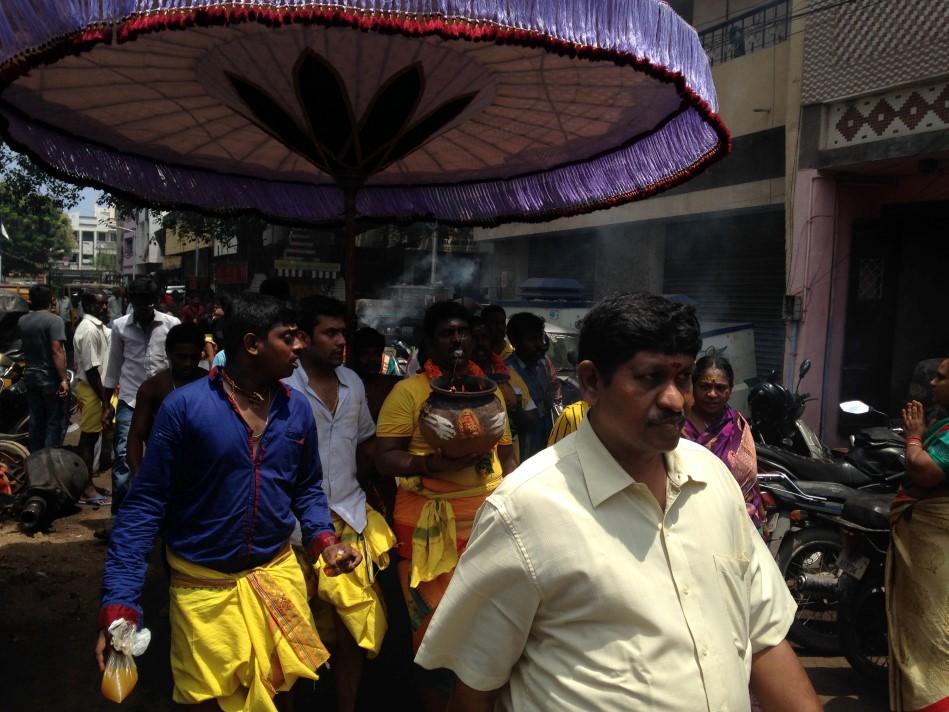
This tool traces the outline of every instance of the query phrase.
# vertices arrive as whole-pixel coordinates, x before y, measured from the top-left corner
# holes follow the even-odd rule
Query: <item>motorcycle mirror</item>
[[[810,359],[805,359],[802,363],[800,367],[799,374],[799,379],[803,379],[804,377],[809,371],[811,367],[812,363]]]
[[[870,406],[863,402],[858,400],[842,402],[839,406],[843,412],[854,415],[864,415],[870,412]]]

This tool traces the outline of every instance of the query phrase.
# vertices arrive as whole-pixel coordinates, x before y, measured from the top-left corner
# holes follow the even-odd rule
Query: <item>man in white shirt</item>
[[[130,486],[130,472],[126,457],[127,440],[139,387],[145,380],[168,367],[164,341],[170,328],[181,322],[176,317],[156,311],[159,293],[158,285],[150,277],[137,277],[128,289],[132,312],[113,321],[108,365],[101,395],[104,425],[115,419],[114,457],[112,471],[112,513],[117,512]],[[114,410],[110,402],[114,393],[118,395],[118,407]]]
[[[83,318],[77,326],[73,338],[76,383],[75,390],[81,407],[79,453],[88,467],[90,478],[83,496],[85,501],[103,501],[91,483],[94,472],[95,450],[103,431],[101,398],[102,379],[108,365],[111,331],[107,325],[109,321],[108,298],[103,290],[86,290],[82,295]]]
[[[576,432],[541,453],[506,478],[480,510],[472,536],[415,660],[425,668],[449,667],[459,677],[449,709],[458,712],[477,710],[648,710],[652,712],[749,711],[749,683],[764,712],[816,712],[822,708],[804,671],[785,638],[796,609],[777,567],[748,518],[740,489],[726,467],[706,449],[680,438],[700,331],[693,309],[651,294],[612,297],[596,305],[585,319],[580,337],[578,375],[591,411]]]
[[[379,653],[387,627],[386,616],[374,569],[384,569],[389,563],[389,549],[395,546],[395,537],[382,516],[367,504],[365,493],[357,480],[357,461],[371,463],[375,426],[369,411],[363,383],[356,373],[343,365],[346,343],[345,306],[337,300],[316,295],[303,301],[298,317],[298,324],[307,347],[299,353],[299,366],[286,383],[306,396],[316,419],[318,446],[323,473],[322,485],[330,507],[337,536],[343,541],[353,543],[361,552],[366,563],[347,577],[331,577],[318,570],[319,599],[332,607],[337,642],[333,653],[338,708],[340,712],[354,710],[365,656],[373,657]]]

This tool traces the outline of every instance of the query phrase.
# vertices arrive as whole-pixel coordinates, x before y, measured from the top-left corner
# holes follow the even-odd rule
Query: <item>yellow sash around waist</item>
[[[451,500],[470,499],[476,498],[482,501],[499,485],[500,478],[466,489],[446,492],[427,489],[421,483],[421,478],[413,478],[414,486],[405,489],[427,500],[422,506],[413,532],[410,587],[417,588],[420,583],[431,581],[455,568],[459,560],[455,512]]]

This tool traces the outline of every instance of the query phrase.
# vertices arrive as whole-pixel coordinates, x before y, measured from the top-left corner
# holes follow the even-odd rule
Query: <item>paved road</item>
[[[869,684],[854,672],[843,657],[816,657],[802,654],[801,660],[808,672],[825,708],[825,712],[888,712],[888,701],[886,689]]]

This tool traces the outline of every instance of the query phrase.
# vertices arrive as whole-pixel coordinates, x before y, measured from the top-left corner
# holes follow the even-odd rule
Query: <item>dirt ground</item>
[[[100,508],[82,507],[73,515],[57,519],[48,531],[26,536],[12,520],[0,521],[0,636],[0,668],[6,681],[0,708],[11,711],[44,710],[57,711],[117,709],[99,694],[100,677],[93,656],[105,544],[95,539],[92,532],[109,518],[109,506]],[[150,570],[144,604],[160,624],[153,626],[153,642],[140,661],[140,679],[137,689],[122,707],[129,710],[159,712],[174,709],[170,702],[171,678],[168,664],[167,601],[161,569]],[[100,475],[96,484],[109,488],[108,475]]]
[[[9,520],[0,520],[0,664],[4,682],[0,708],[8,712],[93,712],[118,708],[99,695],[100,678],[93,656],[102,567],[106,546],[91,535],[110,514],[107,506],[100,509],[82,507],[75,514],[56,520],[49,531],[28,536]],[[167,585],[161,565],[151,566],[143,595],[146,623],[153,635],[149,649],[139,660],[139,685],[121,707],[135,712],[162,712],[172,710],[167,613]],[[866,685],[841,658],[803,657],[806,666],[828,712],[886,712],[886,692]],[[297,709],[333,709],[326,679],[316,688],[297,692]],[[405,668],[392,677],[386,673],[369,686],[390,704],[404,688]],[[380,708],[375,700],[365,699],[360,707],[371,710]],[[98,476],[97,484],[109,488],[108,474]],[[401,704],[401,709],[411,709],[414,705]]]

